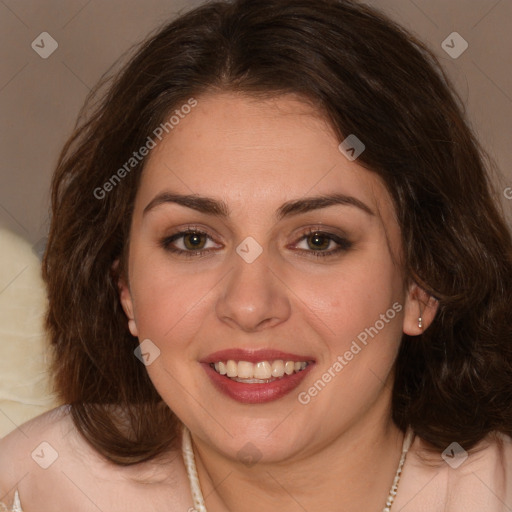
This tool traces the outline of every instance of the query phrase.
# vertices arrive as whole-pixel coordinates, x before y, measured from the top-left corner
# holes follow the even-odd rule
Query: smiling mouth
[[[311,363],[308,361],[287,361],[279,359],[271,361],[260,361],[256,363],[241,360],[237,361],[233,360],[221,361],[214,363],[210,363],[210,367],[214,369],[217,373],[226,377],[234,381],[249,384],[259,384],[272,382],[302,371]]]

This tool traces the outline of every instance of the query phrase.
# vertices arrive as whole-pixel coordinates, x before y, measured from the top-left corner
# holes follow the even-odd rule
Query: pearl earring
[[[422,326],[422,319],[421,315],[418,319],[418,326],[421,330]]]

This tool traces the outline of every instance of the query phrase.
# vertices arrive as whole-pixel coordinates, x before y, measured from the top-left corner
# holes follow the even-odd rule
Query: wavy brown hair
[[[431,51],[409,33],[373,9],[351,0],[237,0],[210,2],[165,25],[146,41],[121,70],[110,74],[87,101],[72,136],[62,151],[52,183],[52,222],[43,268],[49,295],[47,322],[54,350],[53,373],[60,400],[71,405],[72,418],[79,431],[96,450],[117,464],[132,464],[161,455],[176,441],[179,421],[158,395],[145,369],[133,353],[139,342],[128,331],[126,318],[119,302],[117,279],[125,267],[132,208],[146,157],[100,199],[96,193],[148,138],[163,120],[190,98],[219,90],[264,96],[294,93],[319,107],[340,140],[353,133],[367,146],[357,163],[380,175],[393,199],[402,236],[405,280],[413,280],[439,301],[438,313],[429,329],[414,339],[404,335],[396,362],[392,406],[393,419],[402,431],[411,426],[415,433],[440,451],[455,439],[468,450],[490,432],[499,431],[512,435],[512,326],[511,318],[512,262],[511,237],[488,176],[491,163],[469,127],[461,101]]]

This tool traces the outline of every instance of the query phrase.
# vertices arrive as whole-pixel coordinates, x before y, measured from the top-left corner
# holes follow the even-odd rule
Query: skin
[[[263,101],[242,95],[220,94],[198,97],[198,105],[151,151],[137,194],[131,229],[127,276],[119,281],[120,296],[130,329],[141,340],[150,339],[161,352],[147,368],[152,381],[167,404],[191,430],[199,477],[209,512],[234,512],[340,510],[347,512],[381,511],[398,466],[403,436],[389,418],[394,361],[403,332],[415,336],[430,325],[438,305],[414,284],[409,286],[403,280],[400,234],[390,197],[377,175],[346,159],[338,150],[338,141],[320,114],[298,97],[283,96]],[[172,512],[192,512],[192,499],[180,451],[172,451],[158,460],[123,468],[103,460],[77,432],[66,409],[57,409],[33,419],[0,440],[0,501],[11,504],[16,487],[20,493],[24,512],[168,510]],[[198,361],[214,351],[237,347],[256,349],[269,347],[312,357],[316,362],[298,389],[273,403],[242,405],[219,393],[211,384]],[[403,308],[307,405],[300,404],[297,394],[308,390],[366,328],[371,327],[396,302]],[[364,203],[374,214],[353,206],[335,205],[278,219],[275,212],[286,202],[333,193],[346,194]],[[163,191],[179,194],[195,194],[223,201],[230,213],[227,217],[213,216],[171,202],[143,211]],[[161,240],[192,226],[210,234],[203,257],[186,257],[163,248]],[[352,245],[328,257],[316,257],[305,232],[310,228],[348,238]],[[43,442],[49,443],[59,456],[47,470],[38,466],[30,454]],[[249,235],[257,241],[263,252],[249,264],[234,249]],[[250,441],[260,459],[249,467],[239,459]],[[175,246],[184,249],[183,238],[174,241]],[[327,239],[328,251],[338,246]],[[423,328],[417,325],[421,313]]]
[[[384,504],[399,461],[403,436],[390,419],[393,365],[403,332],[415,336],[431,324],[437,305],[419,287],[403,282],[400,233],[389,193],[377,175],[348,160],[338,149],[339,142],[320,114],[304,101],[291,95],[264,100],[231,93],[199,97],[197,107],[153,150],[146,165],[136,199],[130,237],[127,277],[120,281],[120,294],[131,332],[141,340],[149,339],[161,352],[147,369],[154,385],[167,404],[191,430],[199,476],[209,511],[297,510],[298,504],[308,510],[380,510]],[[230,399],[214,388],[199,361],[214,351],[237,347],[254,349],[273,348],[287,352],[310,355],[317,362],[297,390],[271,403],[246,405]],[[298,402],[296,394],[311,387],[364,330],[371,326],[396,302],[403,308],[307,406]],[[286,202],[334,193],[345,194],[365,204],[372,214],[352,205],[334,205],[280,218],[275,213]],[[224,203],[229,214],[221,217],[168,201],[145,209],[162,192],[205,196]],[[308,228],[348,239],[350,247],[322,258],[308,236]],[[203,249],[191,256],[169,251],[168,246],[186,251],[190,237],[168,241],[171,236],[191,228],[206,232]],[[250,264],[234,250],[248,235],[257,241],[263,253]],[[243,464],[238,453],[249,441],[256,447],[260,460],[250,468]],[[323,238],[329,252],[340,246],[336,242]]]

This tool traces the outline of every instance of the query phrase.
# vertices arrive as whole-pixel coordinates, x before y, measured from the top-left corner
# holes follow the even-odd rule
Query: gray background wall
[[[121,54],[170,17],[201,3],[195,0],[0,0],[0,153],[0,224],[18,233],[37,246],[47,231],[50,177],[61,147],[72,130],[78,111],[91,87]],[[497,186],[507,213],[512,220],[512,199],[505,199],[507,187],[512,187],[512,152],[510,142],[512,122],[512,80],[511,61],[512,39],[512,0],[367,0],[369,4],[379,7],[430,45],[438,55],[466,103],[470,120],[485,146],[498,163],[502,176]],[[455,60],[441,46],[451,32],[458,32],[470,46]],[[39,35],[46,31],[58,44],[58,49],[45,60],[31,46],[33,41],[41,46]],[[43,52],[50,48],[50,39],[45,39]],[[454,51],[460,49],[459,42],[454,41]]]

